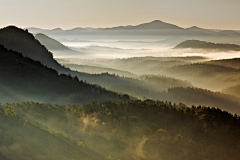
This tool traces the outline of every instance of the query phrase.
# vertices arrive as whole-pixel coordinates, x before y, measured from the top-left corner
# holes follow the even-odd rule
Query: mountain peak
[[[133,26],[137,29],[183,29],[175,25],[168,23],[163,22],[159,20],[154,20],[154,21],[147,23],[141,24],[137,26]]]
[[[46,47],[41,44],[38,40],[36,40],[34,36],[27,31],[29,30],[24,30],[15,26],[7,26],[7,27],[0,29],[0,44],[1,44],[8,49],[19,52],[20,53],[24,56],[26,56],[32,59],[37,61],[41,61],[43,64],[55,69],[61,69],[61,67],[53,58],[53,57],[52,53],[48,51]]]
[[[202,29],[196,26],[192,26],[192,27],[186,29]]]
[[[52,31],[64,31],[60,28],[54,28],[56,29],[52,29]]]
[[[163,22],[159,20],[155,20],[151,22],[149,23],[163,23]]]

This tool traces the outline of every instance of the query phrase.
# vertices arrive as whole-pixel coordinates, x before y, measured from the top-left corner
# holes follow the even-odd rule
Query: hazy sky
[[[58,28],[68,29],[78,27],[109,27],[123,25],[135,25],[155,20],[159,20],[177,25],[185,28],[190,27],[195,25],[203,28],[216,29],[229,29],[240,30],[240,0],[0,0],[0,27],[12,24],[22,27],[33,27],[46,28],[50,29],[60,27]]]

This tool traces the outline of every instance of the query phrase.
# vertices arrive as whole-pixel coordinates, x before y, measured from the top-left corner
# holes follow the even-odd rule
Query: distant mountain
[[[35,35],[35,38],[42,44],[47,48],[50,50],[64,50],[71,51],[71,50],[59,42],[54,39],[47,36],[41,33],[39,33]]]
[[[155,29],[153,30],[164,29],[180,29],[180,30],[184,29],[175,25],[163,22],[159,20],[156,20],[149,23],[146,23],[135,26],[122,26],[110,28],[106,28],[103,30],[150,30]]]
[[[35,35],[35,38],[49,50],[53,53],[54,57],[65,56],[71,57],[72,56],[76,56],[76,55],[78,56],[84,54],[84,53],[73,50],[65,46],[56,40],[45,35],[46,34],[39,33]]]
[[[77,76],[80,80],[90,82],[88,83],[98,84],[109,89],[110,89],[112,85],[130,85],[138,87],[149,88],[157,89],[158,91],[163,89],[157,88],[151,84],[148,84],[138,79],[127,78],[125,77],[120,77],[115,75],[111,75],[107,73],[97,74],[92,74],[74,71],[71,70],[62,66],[54,59],[53,58],[51,52],[47,51],[47,50],[39,41],[35,39],[33,35],[29,33],[28,32],[16,27],[8,27],[1,30],[4,34],[0,35],[0,36],[2,40],[6,39],[10,41],[4,41],[3,45],[6,45],[8,48],[23,54],[23,55],[33,59],[34,60],[39,61],[45,65],[46,65],[54,69],[60,73],[70,74],[74,76]],[[41,58],[46,55],[51,55],[47,59]],[[4,33],[9,33],[7,34]],[[11,42],[9,43],[6,42]]]
[[[61,71],[63,70],[62,66],[55,60],[54,61],[52,53],[48,51],[46,47],[44,46],[37,40],[35,38],[32,34],[28,33],[28,30],[24,30],[16,27],[14,26],[9,26],[4,28],[0,29],[0,43],[8,49],[10,49],[14,51],[16,51],[23,54],[23,56],[26,56],[34,60],[39,61],[51,68]]]
[[[198,26],[194,26],[190,28],[186,28],[187,31],[190,31],[190,34],[207,35],[213,35],[215,32],[205,29],[197,27]]]
[[[235,44],[230,44],[214,43],[208,42],[196,40],[189,40],[185,41],[181,43],[174,47],[174,49],[182,49],[186,48],[199,49],[206,49],[217,50],[236,51],[240,51],[240,46]]]
[[[86,30],[84,28],[76,27],[78,28],[69,29],[71,30],[65,30],[68,32],[76,32]]]
[[[68,30],[65,30],[57,32],[54,30],[44,30],[36,28],[27,28],[30,32],[35,33],[43,33],[49,35],[111,35],[162,35],[183,35],[187,36],[198,35],[205,35],[209,36],[215,32],[209,30],[203,29],[199,31],[200,28],[196,29],[198,27],[194,27],[186,29],[183,28],[173,24],[163,22],[159,20],[154,20],[154,21],[137,25],[133,26],[132,25],[124,26],[120,26],[108,28],[76,28]]]
[[[127,71],[123,71],[110,68],[100,67],[85,65],[69,64],[65,63],[64,65],[64,63],[62,64],[66,67],[68,67],[72,70],[76,70],[80,72],[84,72],[92,74],[97,74],[106,73],[106,72],[110,74],[115,74],[120,76],[129,77],[137,77],[138,75],[132,73]]]
[[[228,30],[223,30],[221,31],[216,33],[215,35],[217,36],[230,37],[236,37],[240,38],[240,33],[236,31]]]
[[[57,71],[46,67],[39,62],[33,60],[29,58],[23,57],[21,54],[14,51],[8,50],[1,45],[0,46],[0,99],[2,103],[9,103],[27,101],[35,101],[47,103],[69,104],[70,103],[78,104],[91,102],[95,100],[99,101],[118,100],[128,100],[127,96],[124,97],[113,92],[107,90],[95,85],[91,85],[79,80],[77,77],[72,77],[69,75],[62,74],[58,75]]]
[[[203,88],[207,88],[213,90],[221,90],[221,89],[235,85],[240,85],[239,79],[240,77],[240,70],[238,69],[223,66],[210,64],[200,63],[193,63],[195,64],[181,65],[175,66],[167,69],[163,71],[163,74],[169,76],[189,81],[190,82],[195,86]]]
[[[154,20],[154,21],[137,25],[118,26],[109,28],[81,28],[79,27],[71,29],[65,30],[58,28],[50,30],[49,29],[31,28],[27,28],[30,32],[35,34],[40,33],[53,36],[61,35],[70,36],[68,35],[74,36],[79,35],[90,36],[88,35],[95,36],[112,36],[121,35],[129,36],[138,35],[147,36],[145,35],[154,36],[156,35],[161,36],[159,35],[166,36],[176,36],[189,37],[195,36],[204,37],[206,38],[201,40],[207,40],[206,37],[210,38],[208,37],[214,38],[209,41],[218,42],[225,42],[223,43],[235,41],[234,37],[235,38],[240,36],[240,33],[237,31],[229,31],[209,29],[205,29],[195,26],[188,28],[179,27],[179,26],[172,24],[160,21],[161,20]],[[225,38],[234,38],[230,40]]]
[[[30,28],[24,28],[26,29],[30,32],[34,34],[41,33],[49,35],[50,34],[60,34],[65,30],[60,29],[62,28],[57,28],[49,30],[50,29],[44,29],[32,27],[28,27]]]

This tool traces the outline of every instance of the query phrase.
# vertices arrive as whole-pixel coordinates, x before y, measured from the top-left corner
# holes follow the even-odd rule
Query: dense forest
[[[99,160],[227,160],[240,160],[240,108],[239,92],[240,86],[239,77],[239,59],[208,61],[206,57],[198,56],[172,57],[138,57],[115,59],[85,59],[71,58],[55,60],[50,50],[70,50],[52,38],[39,33],[35,37],[27,31],[13,26],[0,29],[0,160],[7,160]],[[219,46],[227,48],[237,46],[200,42],[208,48]],[[200,28],[193,27],[182,31],[191,30],[192,34],[199,32]],[[114,34],[116,30],[121,29],[125,32],[123,27],[110,29]],[[151,24],[166,25],[158,20]],[[147,24],[134,27],[143,28]]]
[[[203,88],[207,88],[213,90],[220,90],[226,87],[228,87],[239,84],[239,82],[240,74],[239,76],[240,70],[238,69],[232,68],[219,65],[200,63],[194,63],[194,64],[175,66],[164,70],[163,74],[165,75],[172,76],[176,78],[180,78],[186,80],[190,82],[194,85]]]
[[[75,70],[79,72],[83,72],[91,74],[97,74],[106,73],[106,72],[110,74],[115,74],[120,76],[129,77],[137,77],[137,75],[127,71],[123,71],[110,68],[103,67],[99,67],[86,65],[70,64],[62,64],[66,67],[72,69],[70,70]]]
[[[40,63],[29,58],[23,57],[23,55],[19,53],[9,50],[0,45],[0,88],[1,102],[16,102],[29,101],[29,100],[41,102],[52,103],[65,104],[72,103],[77,104],[87,102],[91,102],[95,100],[102,101],[126,99],[122,96],[124,95],[119,95],[114,92],[109,91],[103,88],[98,85],[92,85],[82,81],[77,78],[79,77],[72,77],[71,75],[61,74],[59,75],[57,71],[49,68]]]
[[[53,59],[53,57],[52,53],[48,51],[48,49],[44,46],[37,40],[36,40],[32,34],[28,33],[28,30],[24,30],[20,28],[18,28],[14,26],[9,26],[4,28],[0,29],[0,44],[4,46],[6,48],[20,53],[24,56],[26,56],[34,60],[39,61],[45,65],[49,67],[59,71],[63,71],[66,70],[61,67],[61,66],[57,61]]]
[[[0,105],[0,157],[4,160],[13,159],[24,160],[28,159],[37,160],[53,160],[78,159],[93,160],[97,159],[154,160],[164,159],[173,160],[190,160],[194,159],[199,160],[205,159],[218,160],[236,160],[240,158],[239,150],[240,144],[240,131],[239,127],[240,123],[238,116],[216,108],[197,106],[187,107],[181,103],[177,105],[170,102],[155,101],[137,102],[109,102],[100,103],[94,102],[90,104],[64,106],[60,105],[44,104],[31,102],[27,102],[12,104],[7,103]]]
[[[121,93],[126,93],[133,96],[143,100],[147,99],[162,100],[171,101],[177,103],[183,103],[189,105],[189,106],[194,105],[204,105],[213,107],[217,107],[221,109],[226,110],[232,113],[235,113],[240,114],[240,102],[239,98],[235,97],[237,96],[236,94],[240,91],[234,90],[236,92],[230,92],[231,87],[229,90],[224,91],[225,94],[218,92],[214,92],[206,89],[187,87],[188,88],[180,87],[173,87],[161,92],[155,92],[151,90],[143,88],[137,87],[118,85],[115,86],[112,86],[111,90],[120,92]],[[235,95],[232,94],[234,93]]]

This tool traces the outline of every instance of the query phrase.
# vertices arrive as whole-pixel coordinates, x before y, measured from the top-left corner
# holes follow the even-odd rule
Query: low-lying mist
[[[207,57],[211,59],[223,59],[228,58],[239,57],[239,52],[234,52],[203,50],[196,50],[190,49],[178,50],[172,49],[177,45],[182,42],[188,39],[195,39],[199,38],[201,40],[205,39],[202,37],[178,37],[164,36],[160,37],[154,36],[143,36],[138,37],[116,36],[115,38],[111,37],[104,37],[90,36],[84,37],[62,36],[58,37],[55,36],[57,40],[58,40],[63,44],[68,47],[79,52],[79,54],[69,55],[67,52],[66,55],[63,54],[58,51],[53,51],[54,58],[82,58],[86,59],[103,58],[111,59],[120,58],[140,57],[149,56],[160,57],[183,56],[203,56]]]
[[[0,157],[5,160],[8,159],[20,159],[53,160],[57,159],[62,160],[68,159],[79,160],[77,159],[92,160],[102,159],[109,160],[119,159],[130,160],[156,160],[163,159],[174,160],[209,159],[218,160],[220,156],[224,159],[228,157],[230,153],[239,151],[239,129],[235,129],[239,124],[238,117],[218,109],[198,106],[187,107],[181,103],[177,105],[170,102],[155,101],[137,102],[112,102],[98,103],[95,101],[90,104],[76,105],[69,105],[67,106],[27,102],[12,104],[0,104],[0,119],[1,125],[0,135],[2,139],[0,141],[1,147]],[[235,159],[239,158],[240,154],[233,154],[230,159]],[[231,133],[232,139],[228,138]],[[225,152],[218,152],[222,150]]]

